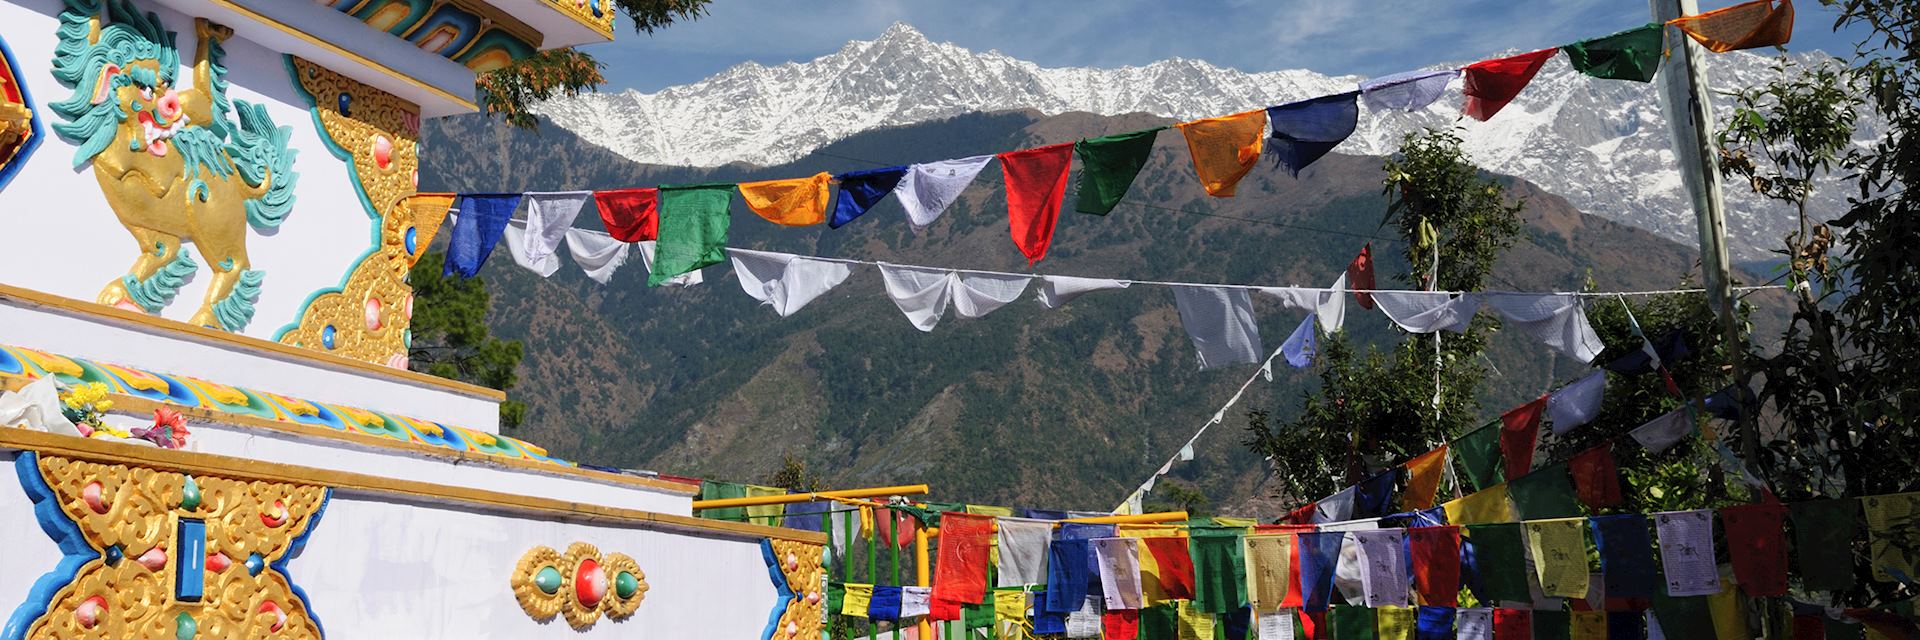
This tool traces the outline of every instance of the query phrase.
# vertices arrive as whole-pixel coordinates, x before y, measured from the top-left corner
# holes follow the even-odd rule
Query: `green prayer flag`
[[[1573,67],[1584,74],[1597,78],[1631,80],[1647,83],[1655,76],[1663,53],[1665,31],[1662,25],[1655,23],[1599,38],[1577,42],[1563,47]]]
[[[1499,446],[1500,424],[1497,420],[1459,437],[1453,443],[1451,449],[1464,468],[1464,476],[1473,484],[1476,491],[1485,489],[1504,482],[1502,463]]]
[[[989,596],[987,604],[964,604],[962,611],[962,618],[964,626],[968,629],[993,628],[995,621],[995,611],[991,602],[992,598]]]
[[[1178,611],[1176,602],[1166,602],[1141,609],[1138,622],[1138,637],[1142,640],[1178,640]]]
[[[832,614],[839,614],[844,607],[844,600],[846,591],[845,586],[841,583],[835,582],[829,584],[827,591],[827,596],[826,611]]]
[[[1376,640],[1376,623],[1373,609],[1364,606],[1334,605],[1327,617],[1332,630],[1332,640]]]
[[[1150,157],[1157,134],[1166,127],[1082,140],[1076,143],[1074,149],[1081,165],[1081,174],[1077,189],[1076,212],[1105,215],[1111,212],[1125,194]]]
[[[700,500],[709,500],[747,497],[746,486],[738,483],[705,480],[701,482]],[[740,507],[728,507],[730,508],[706,509],[700,511],[700,517],[711,519],[744,522],[746,518],[746,510]]]
[[[733,184],[713,183],[709,184],[664,186],[659,187],[659,209],[658,238],[655,257],[648,280],[648,286],[659,286],[673,277],[725,261],[727,237],[730,220],[729,207],[735,188]]]
[[[1561,610],[1543,610],[1537,609],[1532,612],[1531,626],[1534,640],[1571,640],[1571,632],[1572,620],[1569,612]],[[1692,636],[1668,636],[1678,639]],[[1711,634],[1703,638],[1712,638]]]
[[[1516,523],[1470,525],[1463,527],[1464,539],[1472,544],[1475,573],[1470,584],[1475,595],[1483,602],[1514,601],[1531,601],[1525,557],[1526,540],[1523,525]]]
[[[1194,567],[1195,587],[1195,607],[1203,612],[1218,614],[1236,611],[1247,604],[1245,590],[1245,564],[1241,541],[1244,530],[1203,527],[1190,529],[1189,549]]]
[[[1855,585],[1853,542],[1858,533],[1858,501],[1852,498],[1804,501],[1789,505],[1795,538],[1795,550],[1798,554],[1798,566],[1803,589],[1818,591],[1841,591],[1850,589]]]
[[[1653,590],[1652,607],[1658,622],[1665,637],[1674,639],[1689,638],[1717,638],[1707,596],[1674,597],[1666,595],[1665,588],[1657,588]],[[1659,581],[1666,582],[1663,576]]]
[[[1517,509],[1519,518],[1525,520],[1537,520],[1578,517],[1582,515],[1570,477],[1567,463],[1562,463],[1538,469],[1526,475],[1511,481],[1508,486],[1510,497]]]

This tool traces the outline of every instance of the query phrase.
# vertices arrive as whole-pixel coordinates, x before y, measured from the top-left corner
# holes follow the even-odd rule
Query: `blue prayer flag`
[[[1320,612],[1328,609],[1334,585],[1335,568],[1340,556],[1340,548],[1345,536],[1345,532],[1311,532],[1299,534],[1300,581],[1303,594],[1303,609],[1307,611]]]
[[[1591,517],[1589,522],[1600,557],[1606,594],[1610,597],[1651,597],[1658,581],[1653,560],[1653,550],[1648,521],[1643,514],[1622,514]]]
[[[449,237],[449,244],[443,268],[443,275],[459,274],[463,279],[475,276],[501,238],[522,196],[516,194],[464,194],[459,197],[459,213]]]
[[[1421,606],[1417,610],[1416,640],[1451,640],[1455,637],[1454,632],[1455,609],[1451,607]]]
[[[799,502],[787,505],[785,509],[784,527],[796,529],[819,532],[824,530],[823,523],[823,518],[830,507],[830,503],[820,502]]]
[[[1317,314],[1309,314],[1282,345],[1282,350],[1288,363],[1295,368],[1305,368],[1312,364],[1317,355]]]
[[[840,186],[829,223],[830,228],[836,229],[862,215],[892,192],[907,170],[907,165],[848,172],[836,176]]]
[[[899,620],[902,601],[902,590],[900,586],[874,585],[868,611],[870,619],[876,621],[895,621]]]
[[[1037,607],[1034,612],[1032,634],[1063,634],[1067,633],[1066,623],[1069,612],[1051,611],[1046,607]],[[1048,590],[1038,594],[1043,602],[1050,600],[1052,591],[1055,587],[1050,586]]]
[[[1088,540],[1055,540],[1050,543],[1048,558],[1048,586],[1041,610],[1058,613],[1070,613],[1080,608],[1088,593],[1090,584],[1098,578],[1091,570],[1090,557],[1091,550]]]
[[[1395,467],[1363,481],[1357,486],[1351,517],[1356,519],[1385,516],[1389,507],[1393,494],[1394,485],[1399,467]]]
[[[1272,139],[1267,146],[1277,159],[1296,177],[1300,171],[1332,150],[1353,133],[1357,125],[1358,109],[1358,91],[1304,100],[1268,108],[1267,113],[1272,129]]]
[[[1644,613],[1631,611],[1608,611],[1607,640],[1643,640],[1647,637],[1644,622]]]

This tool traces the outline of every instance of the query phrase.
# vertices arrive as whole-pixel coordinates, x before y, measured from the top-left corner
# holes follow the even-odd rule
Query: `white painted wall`
[[[71,94],[50,75],[62,0],[0,0],[0,36],[9,45],[48,132],[44,142],[0,196],[0,238],[7,240],[0,254],[0,282],[83,300],[94,300],[103,285],[124,275],[140,250],[109,209],[89,166],[73,169],[74,146],[54,135],[49,126],[59,119],[45,106]],[[296,207],[280,227],[265,234],[250,230],[249,251],[254,268],[267,272],[256,314],[244,333],[265,339],[296,318],[301,305],[313,292],[338,285],[355,261],[372,246],[373,224],[357,197],[345,163],[328,153],[288,73],[280,53],[236,36],[225,44],[230,98],[266,105],[274,124],[293,128],[292,147],[300,151],[294,167],[299,174]],[[143,1],[140,7],[157,12],[166,26],[177,33],[182,63],[178,86],[192,86],[191,61],[196,45],[192,17]],[[211,276],[206,260],[194,254],[202,269],[162,314],[184,322],[195,312]]]

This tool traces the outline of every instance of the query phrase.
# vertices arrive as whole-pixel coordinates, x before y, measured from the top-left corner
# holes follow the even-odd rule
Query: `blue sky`
[[[1247,71],[1305,68],[1328,74],[1380,75],[1448,60],[1469,60],[1509,49],[1539,49],[1635,26],[1648,20],[1647,4],[1636,0],[833,0],[713,0],[709,16],[647,35],[622,27],[615,42],[585,49],[607,64],[608,90],[634,88],[645,92],[698,80],[749,59],[766,65],[809,60],[836,50],[849,40],[873,38],[895,21],[907,22],[932,38],[977,51],[995,50],[1047,66],[1116,66],[1144,64],[1170,57],[1194,58]],[[1834,13],[1813,0],[1801,0],[1792,50],[1822,49],[1837,54],[1852,52],[1852,36],[1831,31]],[[1699,0],[1704,10],[1735,4],[1729,0]]]

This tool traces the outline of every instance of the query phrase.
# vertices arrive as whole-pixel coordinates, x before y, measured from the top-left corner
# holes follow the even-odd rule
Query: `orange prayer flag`
[[[1780,46],[1790,41],[1795,15],[1791,0],[1764,0],[1753,1],[1696,15],[1679,18],[1669,22],[1710,50],[1717,53],[1770,46]]]
[[[1438,447],[1405,463],[1408,474],[1407,488],[1402,497],[1402,510],[1407,511],[1427,510],[1433,507],[1447,458],[1448,446],[1443,444]]]
[[[1209,194],[1216,197],[1232,197],[1238,181],[1251,171],[1260,157],[1268,123],[1266,110],[1260,109],[1237,114],[1193,121],[1177,125],[1187,142],[1197,175]]]
[[[824,172],[805,178],[739,183],[738,189],[749,208],[762,217],[777,224],[788,226],[805,226],[823,223],[827,209],[830,174]]]
[[[426,253],[425,248],[429,246],[447,217],[456,200],[456,195],[451,193],[419,193],[405,198],[401,203],[416,232],[412,245],[420,250],[411,252],[411,259],[416,261]]]

